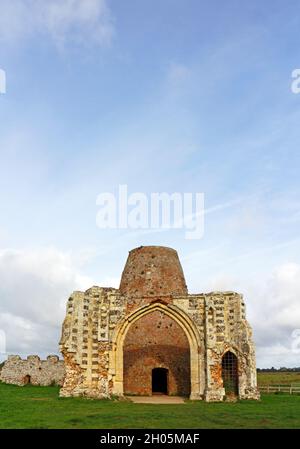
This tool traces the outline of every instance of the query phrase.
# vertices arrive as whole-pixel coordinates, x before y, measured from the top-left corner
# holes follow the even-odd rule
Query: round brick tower
[[[119,289],[122,294],[132,297],[157,297],[175,295],[185,295],[188,293],[183,271],[176,250],[167,247],[157,246],[141,246],[130,251],[125,267],[123,271]]]

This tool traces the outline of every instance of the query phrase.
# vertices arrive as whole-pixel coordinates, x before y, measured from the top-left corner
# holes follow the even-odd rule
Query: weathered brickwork
[[[153,369],[164,368],[167,373],[168,394],[189,395],[192,400],[222,401],[226,395],[222,358],[229,350],[237,360],[238,396],[243,399],[259,399],[256,383],[255,351],[252,336],[252,332],[245,315],[245,306],[242,295],[234,292],[218,292],[195,294],[188,294],[183,272],[176,251],[170,248],[150,246],[137,248],[130,252],[123,272],[119,289],[93,287],[84,292],[74,292],[68,300],[66,317],[63,324],[60,346],[66,364],[66,375],[60,396],[76,396],[83,395],[96,398],[102,398],[126,394],[152,394]]]
[[[26,360],[17,355],[10,355],[1,370],[0,381],[7,383],[22,386],[30,383],[34,385],[40,385],[44,386],[53,385],[62,385],[64,380],[65,372],[65,364],[63,360],[59,360],[59,357],[55,355],[49,355],[46,360],[41,360],[39,356],[33,355],[28,356]]]
[[[130,252],[130,257],[128,257],[122,276],[120,286],[120,293],[126,296],[126,312],[128,313],[141,306],[148,304],[151,299],[157,300],[159,298],[163,299],[165,303],[172,303],[172,295],[185,295],[188,293],[182,268],[178,258],[177,252],[171,248],[151,247],[142,247]]]
[[[184,332],[177,322],[162,312],[155,311],[144,316],[135,322],[130,328],[126,336],[124,343],[124,394],[152,395],[152,368],[164,368],[169,370],[168,383],[168,394],[175,395],[189,396],[190,392],[190,350],[188,340]]]

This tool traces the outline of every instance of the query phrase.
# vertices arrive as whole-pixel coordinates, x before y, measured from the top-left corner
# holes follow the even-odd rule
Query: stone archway
[[[183,310],[172,304],[167,305],[159,302],[154,302],[135,311],[124,319],[115,330],[112,341],[113,347],[112,356],[110,360],[110,374],[113,380],[113,384],[112,393],[118,395],[124,395],[124,384],[123,347],[126,336],[131,326],[140,318],[155,311],[160,311],[175,321],[181,328],[184,332],[188,340],[190,348],[190,399],[201,399],[203,394],[205,381],[203,372],[204,368],[204,361],[200,359],[204,355],[204,350],[201,351],[201,345],[198,331],[195,325],[188,315]]]
[[[149,396],[153,394],[162,393],[174,396],[190,397],[190,346],[186,334],[180,325],[172,318],[160,310],[156,310],[144,315],[137,320],[130,326],[123,343],[123,354],[124,394],[129,395],[136,395]],[[153,390],[153,380],[157,389]]]

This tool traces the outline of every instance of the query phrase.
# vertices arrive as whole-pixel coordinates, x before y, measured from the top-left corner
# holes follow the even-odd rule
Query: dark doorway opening
[[[31,377],[30,375],[26,375],[23,380],[24,384],[24,385],[28,385],[31,384]]]
[[[232,395],[230,394],[238,395],[238,364],[237,357],[232,352],[228,351],[222,358],[222,373],[223,383],[225,390],[225,395]]]
[[[155,394],[168,394],[168,369],[162,368],[156,368],[152,370],[152,393]]]

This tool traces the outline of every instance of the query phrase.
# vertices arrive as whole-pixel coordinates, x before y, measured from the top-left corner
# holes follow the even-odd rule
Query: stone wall
[[[98,398],[104,398],[131,392],[137,394],[150,394],[149,382],[151,370],[162,366],[169,370],[169,392],[184,394],[190,390],[190,399],[213,401],[222,401],[226,395],[222,374],[222,358],[227,351],[232,352],[238,359],[238,396],[243,399],[258,399],[259,395],[256,384],[256,374],[255,351],[251,329],[247,321],[243,296],[235,292],[215,292],[188,295],[183,273],[176,251],[169,248],[155,247],[139,247],[130,252],[121,279],[120,289],[93,287],[84,292],[74,292],[68,300],[66,316],[63,325],[60,347],[66,364],[66,376],[60,396],[75,396],[82,395]],[[166,324],[163,334],[159,332],[158,326],[160,322]],[[177,368],[183,371],[180,380],[175,375]],[[163,348],[165,342],[169,349]]]
[[[23,386],[29,383],[35,385],[41,385],[45,386],[52,385],[62,385],[64,380],[65,372],[65,364],[63,360],[60,360],[58,356],[54,355],[49,355],[46,360],[41,360],[39,356],[33,355],[28,356],[26,360],[17,355],[10,355],[4,365],[1,371],[0,380],[3,382]]]
[[[98,287],[94,286],[84,292],[74,292],[68,300],[66,317],[63,324],[62,335],[60,342],[60,346],[66,365],[66,375],[63,387],[60,392],[61,396],[77,396],[84,395],[92,397],[109,397],[112,393],[112,375],[109,370],[109,359],[112,349],[112,339],[115,328],[125,315],[125,307],[124,300],[117,289]]]

